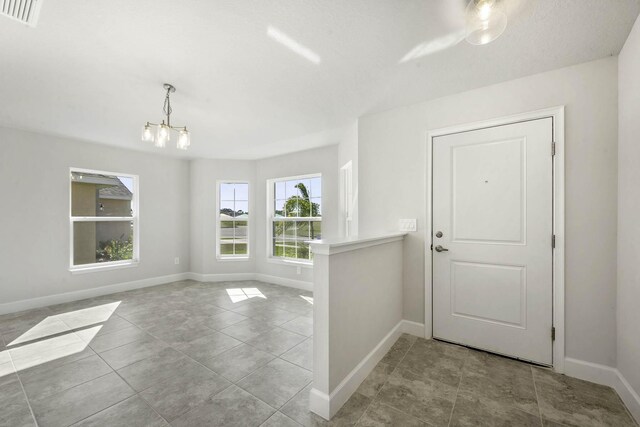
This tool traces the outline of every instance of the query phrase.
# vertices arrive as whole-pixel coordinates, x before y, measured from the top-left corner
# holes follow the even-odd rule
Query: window
[[[322,221],[321,210],[322,205],[321,196],[321,175],[309,175],[299,177],[279,179],[268,181],[268,213],[270,222],[268,239],[271,258],[306,263],[311,263],[313,257],[307,241],[321,238]]]
[[[246,182],[232,182],[227,181],[218,183],[217,254],[220,259],[247,259],[249,256],[249,237],[248,233],[249,225],[249,184]]]
[[[86,270],[137,264],[138,258],[137,176],[79,169],[70,169],[70,189],[71,193],[70,208],[71,249],[70,260],[70,270]]]

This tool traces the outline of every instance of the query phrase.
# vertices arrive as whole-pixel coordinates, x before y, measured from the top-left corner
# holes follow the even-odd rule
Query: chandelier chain
[[[172,112],[172,109],[170,103],[170,93],[171,89],[169,88],[167,91],[163,108],[163,112],[164,112],[167,118],[167,125],[170,126],[170,116]]]

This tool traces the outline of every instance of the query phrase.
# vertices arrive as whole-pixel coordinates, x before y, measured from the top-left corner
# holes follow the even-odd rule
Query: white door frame
[[[550,117],[553,119],[553,136],[555,144],[555,155],[553,159],[553,227],[555,238],[555,248],[553,252],[553,325],[555,329],[555,340],[553,344],[553,367],[555,372],[564,373],[565,343],[565,319],[564,315],[565,307],[564,261],[565,243],[564,233],[565,227],[565,211],[564,182],[565,178],[564,163],[564,106],[559,106],[546,109],[449,127],[439,129],[429,130],[427,134],[426,165],[426,190],[425,257],[425,338],[431,338],[433,333],[433,303],[432,292],[433,288],[432,277],[433,268],[431,247],[432,243],[432,202],[433,138],[450,134],[469,131]]]

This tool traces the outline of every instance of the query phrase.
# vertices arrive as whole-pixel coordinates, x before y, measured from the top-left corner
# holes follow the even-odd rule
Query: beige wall
[[[618,204],[618,245],[617,346],[618,368],[636,392],[640,394],[640,333],[638,329],[640,325],[640,152],[640,21],[638,19],[619,57],[619,150],[618,157],[619,165],[618,188],[619,193]],[[640,417],[640,413],[636,412],[636,417]]]
[[[54,136],[4,128],[0,128],[0,198],[17,209],[1,209],[0,234],[10,245],[0,245],[0,304],[77,291],[85,291],[103,286],[170,275],[189,271],[189,162],[158,155],[122,149]],[[133,174],[139,176],[140,196],[140,262],[138,267],[73,275],[69,270],[70,248],[69,215],[69,171],[71,167]],[[180,257],[180,264],[174,264],[174,257]]]
[[[425,209],[426,139],[428,130],[562,105],[566,107],[566,356],[614,367],[616,360],[616,281],[617,141],[617,57],[604,59],[544,73],[361,118],[358,131],[359,183],[359,233],[397,230],[399,218],[418,218],[418,232],[409,234],[405,240],[404,255],[404,318],[424,323],[424,225],[429,219]]]

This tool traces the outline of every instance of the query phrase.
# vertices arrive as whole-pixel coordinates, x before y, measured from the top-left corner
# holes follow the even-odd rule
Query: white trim
[[[101,271],[105,271],[128,268],[134,268],[139,266],[139,262],[135,260],[128,260],[124,261],[121,261],[98,263],[87,264],[87,266],[79,265],[69,269],[72,274],[82,274]]]
[[[339,384],[332,392],[328,395],[314,388],[311,391],[309,399],[309,407],[311,411],[328,420],[341,408],[390,349],[402,333],[403,323],[405,321],[400,321],[374,348]]]
[[[631,414],[637,423],[640,423],[640,394],[635,390],[633,388],[618,369],[616,369],[617,377],[618,380],[613,387],[617,392]]]
[[[564,369],[565,367],[565,374],[574,377],[584,380],[612,387],[618,394],[633,417],[640,423],[640,397],[637,391],[634,390],[618,369],[604,365],[593,363],[571,358],[565,358]]]
[[[350,238],[318,240],[307,241],[315,254],[330,255],[351,251],[402,240],[407,233],[405,232],[397,232],[395,233],[388,233],[383,235],[355,237]]]
[[[217,274],[205,274],[189,272],[188,274],[188,278],[195,281],[202,282],[215,282],[232,281],[236,281],[255,280],[255,273],[239,273]]]
[[[350,160],[342,166],[340,170],[340,204],[339,208],[341,225],[341,235],[345,237],[349,237],[354,234],[351,229],[353,218],[353,207],[354,203],[353,196],[353,162]]]
[[[255,280],[266,282],[288,287],[309,291],[313,291],[313,282],[302,281],[298,280],[285,278],[281,277],[268,275],[260,273],[255,273]]]
[[[424,336],[428,338],[432,337],[433,326],[432,317],[432,252],[430,248],[432,232],[432,150],[434,137],[497,126],[505,125],[549,117],[553,118],[553,135],[556,145],[556,153],[553,159],[554,189],[553,199],[554,207],[553,227],[556,238],[556,246],[553,252],[553,322],[556,334],[556,338],[553,344],[553,364],[554,370],[560,373],[564,372],[565,354],[565,281],[564,277],[565,257],[565,194],[564,190],[565,170],[565,154],[564,105],[550,108],[503,117],[427,131],[426,168],[425,180],[427,192],[426,197],[425,256],[425,329]]]
[[[162,284],[189,279],[189,273],[179,273],[175,274],[144,279],[102,286],[57,294],[0,304],[0,315],[15,312],[74,301],[95,297]]]
[[[216,180],[216,209],[215,213],[216,223],[216,232],[215,245],[216,259],[221,262],[232,261],[247,261],[251,259],[250,234],[251,236],[250,226],[251,222],[251,186],[248,180],[224,180]],[[221,222],[220,213],[221,204],[220,195],[220,187],[222,183],[237,184],[246,184],[248,193],[247,196],[247,203],[249,211],[247,218],[239,221],[247,222],[247,238],[246,236],[247,253],[239,255],[224,255],[220,253]],[[234,205],[235,203],[235,192],[234,194]],[[229,221],[235,221],[234,219]]]
[[[258,273],[239,273],[217,274],[205,274],[195,273],[187,273],[189,279],[201,282],[212,282],[235,281],[255,280],[307,291],[313,291],[313,283],[311,282],[297,280],[285,278]]]
[[[97,217],[78,216],[72,217],[74,222],[131,222],[133,219],[133,217],[111,217],[107,216],[103,217]],[[114,200],[116,199],[111,199]]]
[[[216,260],[220,262],[242,262],[251,261],[251,257],[247,256],[242,256],[238,255],[236,256],[218,256],[217,255]]]
[[[411,335],[419,337],[424,339],[425,328],[425,324],[411,321],[404,319],[402,322],[401,328],[402,332]]]
[[[295,267],[297,267],[313,269],[313,262],[309,261],[305,262],[306,261],[297,261],[291,258],[287,258],[277,257],[268,256],[266,260],[269,263],[284,265]]]

